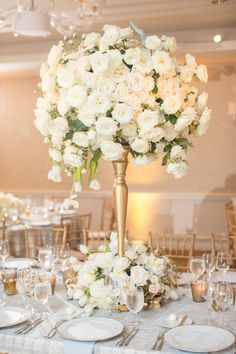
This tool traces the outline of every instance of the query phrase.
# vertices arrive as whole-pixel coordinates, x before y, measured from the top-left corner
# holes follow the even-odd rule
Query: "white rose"
[[[137,136],[137,125],[136,127],[135,123],[131,122],[128,124],[122,125],[122,134],[124,137],[130,139],[128,138],[133,138]]]
[[[109,57],[105,54],[99,52],[95,52],[89,57],[92,68],[94,73],[98,75],[103,74],[107,72],[109,67]]]
[[[53,160],[53,161],[57,162],[61,162],[62,160],[62,156],[60,151],[59,150],[50,148],[49,151],[49,155]]]
[[[157,142],[161,140],[164,137],[165,133],[163,129],[159,127],[155,127],[157,128],[144,129],[140,129],[139,136],[143,139],[148,141]]]
[[[131,282],[132,282],[137,286],[142,286],[146,284],[148,277],[148,272],[141,266],[138,265],[136,266],[131,267],[131,271],[130,274],[131,278]]]
[[[144,86],[144,84],[145,76],[138,72],[131,72],[128,76],[128,84],[129,88],[133,91],[139,91],[143,90]]]
[[[86,87],[77,85],[75,85],[68,90],[67,99],[68,103],[73,107],[78,108],[82,106],[85,102],[87,97],[87,91]]]
[[[168,53],[162,51],[156,50],[154,54],[152,56],[152,61],[155,71],[161,75],[165,75],[169,73],[172,70],[173,66],[171,59]]]
[[[192,123],[196,116],[196,112],[194,108],[192,107],[187,107],[181,114],[177,120],[176,124],[175,125],[175,130],[178,131],[178,132],[183,130]]]
[[[141,114],[140,113],[136,119],[137,122],[139,127],[144,129],[148,129],[152,128],[158,124],[159,122],[159,115],[158,111],[144,110]]]
[[[54,78],[51,73],[47,72],[43,75],[41,85],[42,88],[42,91],[46,93],[46,94],[51,93],[55,90],[55,82]]]
[[[57,78],[58,85],[61,87],[65,88],[69,88],[73,86],[75,81],[75,72],[65,67],[62,67],[58,69],[56,74]]]
[[[97,91],[94,91],[94,92],[90,94],[88,98],[87,103],[90,108],[90,110],[96,114],[99,113],[105,113],[110,109],[111,105],[111,103],[108,97],[105,93]]]
[[[114,88],[114,83],[112,79],[107,77],[100,77],[97,82],[96,87],[96,88],[109,95],[113,92]]]
[[[95,114],[89,107],[89,105],[85,105],[79,110],[78,114],[78,118],[82,123],[88,127],[89,127],[94,124],[95,120]]]
[[[75,132],[73,135],[72,141],[77,145],[85,148],[89,146],[88,137],[87,139],[87,134],[84,132]]]
[[[107,56],[109,60],[109,68],[110,70],[114,70],[118,68],[122,63],[122,56],[121,52],[117,49],[114,49],[107,51]]]
[[[37,108],[39,109],[43,109],[47,111],[50,111],[51,107],[50,101],[42,97],[39,97],[37,100]]]
[[[117,121],[122,124],[129,123],[133,117],[134,112],[133,111],[132,107],[124,103],[119,103],[117,104],[116,104],[113,111],[112,112],[112,117]]]
[[[206,83],[208,80],[208,76],[207,67],[204,65],[200,65],[197,67],[196,74],[197,76],[201,82]]]
[[[176,145],[172,147],[170,154],[170,158],[173,159],[177,159],[179,158],[184,159],[186,156],[186,154],[184,150],[181,146],[177,145]]]
[[[175,37],[171,37],[163,36],[161,37],[163,49],[164,48],[166,51],[175,52],[177,48],[177,45]]]
[[[120,272],[124,271],[128,268],[130,264],[130,260],[126,257],[122,256],[124,257],[119,257],[115,259],[114,268],[113,267],[113,272]]]
[[[77,73],[80,74],[80,73],[85,71],[89,71],[91,67],[90,63],[89,58],[88,56],[84,56],[77,58],[76,63]]]
[[[97,253],[95,258],[94,261],[96,266],[102,269],[107,268],[111,268],[113,267],[114,257],[111,252],[107,252],[105,253]]]
[[[124,82],[127,78],[128,73],[130,72],[128,67],[124,64],[122,63],[119,67],[112,71],[110,74],[111,75],[113,80],[117,83]]]
[[[95,190],[99,190],[101,189],[101,185],[99,181],[100,180],[95,179],[91,180],[91,181],[89,185],[89,188]]]
[[[158,93],[162,99],[163,99],[169,95],[172,94],[172,95],[178,92],[180,84],[179,78],[177,77],[173,78],[169,78],[161,76],[162,77],[159,77],[157,84],[158,89]]]
[[[124,150],[121,144],[110,141],[102,141],[101,144],[101,149],[105,159],[108,160],[116,160],[120,159],[124,151]]]
[[[53,68],[54,67],[56,66],[61,56],[61,51],[62,51],[60,47],[55,45],[51,48],[51,49],[49,53],[47,62],[49,66]]]
[[[161,106],[162,109],[168,114],[173,114],[177,112],[181,107],[181,99],[179,95],[177,94],[175,95],[170,95],[165,98]]]
[[[95,130],[90,129],[88,132],[87,136],[89,141],[93,141],[96,137],[96,135],[97,135]]]
[[[206,107],[203,112],[200,118],[199,123],[199,124],[196,131],[196,135],[199,136],[203,135],[207,131],[210,119],[211,119],[211,116],[212,110],[211,110]]]
[[[103,42],[108,45],[112,45],[111,46],[115,44],[119,41],[120,37],[120,34],[119,29],[115,26],[108,26],[110,27],[106,28],[105,32],[102,37],[101,40]]]
[[[193,77],[194,72],[192,67],[191,67],[187,65],[181,67],[180,74],[182,81],[186,83],[190,83]]]
[[[140,138],[136,138],[131,145],[132,150],[133,150],[139,153],[143,153],[143,154],[147,152],[149,150],[149,146],[148,142]]]
[[[120,37],[123,39],[129,39],[133,37],[134,31],[130,28],[132,27],[127,27],[125,28],[121,28],[119,32],[120,32]]]
[[[127,85],[124,83],[122,82],[118,84],[117,85],[114,92],[113,93],[112,98],[116,101],[120,102],[124,102],[128,101],[129,91]]]
[[[134,158],[132,158],[132,163],[136,166],[146,166],[152,162],[153,161],[152,157],[145,155],[141,156],[138,156]]]
[[[64,156],[63,156],[65,164],[72,165],[70,166],[77,167],[81,167],[82,163],[81,158],[78,154],[78,149],[76,147],[72,146],[69,146],[65,148],[64,152]]]
[[[100,33],[93,32],[86,34],[86,35],[82,43],[82,44],[85,48],[87,50],[94,48],[98,43],[101,36]]]
[[[203,112],[207,105],[208,99],[208,94],[205,92],[204,92],[200,94],[197,99],[197,108],[198,112]]]
[[[159,48],[160,48],[161,44],[161,41],[159,37],[155,35],[150,35],[152,36],[147,36],[145,40],[145,47],[151,50],[155,50]]]
[[[140,111],[142,110],[142,105],[145,100],[146,100],[146,96],[144,92],[142,91],[138,91],[140,92],[132,92],[128,97],[128,102],[135,110]]]
[[[192,69],[196,69],[197,65],[195,57],[188,53],[187,53],[185,58],[186,64],[192,68]]]
[[[48,179],[53,181],[56,182],[60,182],[62,181],[61,174],[60,166],[58,165],[53,165],[52,169],[48,172]]]
[[[54,119],[53,118],[51,127],[50,132],[52,136],[52,141],[56,143],[55,144],[59,143],[60,140],[65,134],[68,130],[69,128],[67,119],[66,119],[62,117],[58,117]]]
[[[177,137],[177,131],[175,130],[175,126],[171,123],[168,121],[163,127],[165,134],[165,139],[169,142],[173,140]]]
[[[52,120],[50,115],[46,110],[42,109],[35,109],[34,112],[36,118],[34,121],[35,127],[36,125],[37,130],[39,130],[42,135],[47,136],[50,132],[51,127],[52,123]]]
[[[57,110],[61,116],[67,115],[65,114],[69,111],[70,107],[69,103],[68,102],[65,97],[60,97],[57,102]]]
[[[124,61],[129,65],[133,65],[138,64],[138,63],[140,60],[140,55],[141,53],[139,48],[131,48],[127,49],[123,57]]]
[[[43,63],[40,68],[39,75],[40,73],[40,77],[42,80],[44,76],[47,72],[48,74],[49,69],[48,65],[45,63]]]
[[[95,282],[96,278],[96,275],[92,273],[91,273],[81,270],[81,272],[79,272],[78,281],[78,282],[81,286],[85,286],[86,287],[90,285],[91,283]]]
[[[94,88],[96,86],[97,82],[97,75],[95,73],[86,71],[82,71],[80,74],[80,83],[83,85],[88,87],[89,88]]]
[[[102,136],[110,136],[115,135],[115,134],[117,130],[117,123],[111,118],[105,117],[101,117],[96,121],[95,125],[97,133],[98,134]]]
[[[140,72],[144,74],[150,73],[151,72],[153,68],[151,55],[149,51],[144,49],[142,49],[140,56],[139,62],[135,65],[135,68]]]
[[[173,174],[175,178],[179,179],[186,175],[187,171],[188,165],[186,161],[182,161],[178,162],[172,162],[168,164],[166,171],[169,174]]]

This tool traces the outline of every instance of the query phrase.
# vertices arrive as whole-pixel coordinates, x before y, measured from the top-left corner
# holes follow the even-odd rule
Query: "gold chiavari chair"
[[[164,254],[172,260],[176,265],[177,270],[183,272],[188,271],[189,263],[191,256],[192,258],[195,241],[195,234],[163,234],[159,233],[149,232],[149,245],[152,249]]]
[[[212,253],[216,256],[218,252],[224,252],[229,257],[230,267],[231,270],[236,270],[236,236],[230,235],[232,236],[224,235],[218,235],[212,234],[211,242],[212,246]]]
[[[101,220],[101,225],[100,223],[101,230],[114,230],[115,226],[115,215],[112,198],[104,198],[102,207]]]
[[[67,233],[67,226],[65,225],[61,227],[50,227],[52,228],[44,227],[29,227],[31,228],[26,227],[25,230],[24,238],[25,248],[25,255],[27,258],[30,257],[36,258],[39,248],[46,245],[56,245],[60,244],[65,245],[66,241]]]
[[[4,240],[6,239],[6,219],[4,216],[1,221],[0,227],[1,233],[1,239]]]
[[[112,231],[106,231],[102,230],[96,231],[87,230],[83,230],[83,236],[84,244],[89,247],[89,249],[93,252],[97,250],[100,245],[106,245],[108,244],[110,240],[110,236]]]
[[[234,205],[232,201],[230,201],[225,205],[226,207],[226,215],[227,219],[228,231],[229,235],[236,235],[236,212],[234,208]]]
[[[80,244],[84,243],[84,239],[83,230],[86,229],[90,229],[91,223],[91,213],[86,213],[88,214],[76,214],[68,216],[62,216],[61,219],[61,225],[66,225],[67,227],[67,238],[66,242],[69,243],[71,249],[78,250]]]

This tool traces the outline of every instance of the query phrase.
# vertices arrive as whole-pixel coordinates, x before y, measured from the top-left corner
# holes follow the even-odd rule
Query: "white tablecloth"
[[[94,354],[145,354],[150,353],[150,349],[153,344],[160,329],[156,323],[157,318],[165,313],[167,317],[169,313],[184,314],[188,314],[195,324],[203,324],[207,317],[207,306],[206,302],[202,303],[194,303],[190,297],[187,295],[177,301],[171,301],[161,308],[154,310],[144,310],[138,315],[143,323],[139,326],[140,330],[130,343],[128,347],[115,347],[115,343],[117,342],[117,338],[112,340],[101,342],[96,344],[94,350]],[[51,339],[44,338],[43,336],[51,327],[46,319],[42,324],[24,336],[17,336],[13,333],[18,328],[0,329],[0,352],[5,352],[9,354],[64,354],[64,346],[63,339],[57,334]],[[54,296],[50,300],[49,304],[54,314],[48,318],[53,325],[58,319],[63,317],[64,313],[65,305]],[[231,330],[236,335],[236,313],[233,306],[223,314],[227,325],[227,329]],[[17,295],[8,298],[7,303],[8,306],[23,306],[23,301],[21,296]],[[132,319],[132,315],[128,312],[119,314],[119,320],[125,324],[131,324]],[[162,352],[167,353],[173,353],[176,351],[164,344]],[[222,353],[235,353],[236,347],[228,349]],[[97,311],[94,315],[107,315],[107,311]]]

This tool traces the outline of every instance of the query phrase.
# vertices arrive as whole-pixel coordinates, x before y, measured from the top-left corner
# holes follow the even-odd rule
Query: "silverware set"
[[[138,328],[134,328],[128,331],[125,331],[122,337],[116,344],[116,346],[128,346],[128,345],[134,336],[138,333],[139,329]]]
[[[41,323],[44,320],[41,318],[31,318],[31,320],[27,321],[22,327],[15,332],[16,335],[24,335],[28,333]]]

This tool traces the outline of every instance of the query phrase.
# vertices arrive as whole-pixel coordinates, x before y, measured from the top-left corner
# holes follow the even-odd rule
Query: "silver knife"
[[[135,329],[135,331],[131,334],[128,336],[128,339],[127,337],[121,346],[127,346],[135,335],[139,332],[139,329]]]
[[[122,337],[116,344],[116,346],[120,346],[124,344],[123,343],[135,330],[135,328],[131,329],[131,330],[124,333]]]
[[[43,319],[39,318],[41,319],[38,319],[29,327],[20,334],[23,335],[24,335],[31,331],[33,329],[42,322],[43,322]]]

